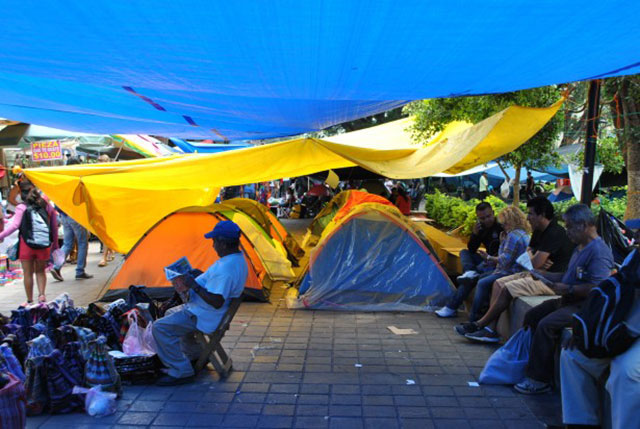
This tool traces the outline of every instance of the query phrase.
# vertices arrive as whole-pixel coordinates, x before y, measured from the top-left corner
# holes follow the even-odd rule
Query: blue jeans
[[[76,271],[76,276],[82,275],[85,271],[88,247],[88,233],[86,229],[71,218],[63,213],[61,216],[61,223],[63,224],[64,234],[63,245],[62,249],[66,258],[70,253],[73,247],[74,239],[77,240],[78,246],[78,253]],[[60,269],[62,266],[55,266],[56,269]]]
[[[454,296],[450,300],[446,307],[453,309],[458,309],[476,286],[476,291],[471,310],[469,319],[471,322],[476,321],[483,315],[481,313],[485,307],[488,307],[490,299],[493,282],[498,279],[505,276],[504,274],[486,273],[481,275],[477,282],[470,282],[459,285]]]
[[[488,272],[493,271],[494,267],[486,264],[477,252],[472,253],[467,249],[462,249],[459,256],[461,262],[462,268],[463,273],[467,271],[476,271],[479,273],[484,273]]]

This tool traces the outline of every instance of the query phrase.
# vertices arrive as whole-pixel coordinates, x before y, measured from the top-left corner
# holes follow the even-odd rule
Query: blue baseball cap
[[[631,229],[636,230],[636,229],[640,229],[640,218],[636,218],[638,219],[630,219],[625,222],[626,226]]]
[[[231,221],[227,220],[225,221],[221,221],[216,224],[212,231],[205,234],[204,237],[208,239],[214,239],[219,238],[233,240],[238,240],[240,237],[241,231],[238,225]]]

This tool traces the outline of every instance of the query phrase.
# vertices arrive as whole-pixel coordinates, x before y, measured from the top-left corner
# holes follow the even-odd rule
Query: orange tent
[[[103,300],[111,300],[126,296],[129,285],[145,285],[152,297],[163,298],[174,294],[170,283],[165,277],[164,268],[185,255],[193,267],[204,271],[219,258],[212,247],[212,241],[204,238],[204,234],[212,230],[219,221],[226,219],[223,215],[206,208],[189,208],[169,215],[149,230],[127,255],[121,268],[108,285]],[[272,282],[253,245],[243,232],[240,243],[249,268],[244,294],[267,302]]]

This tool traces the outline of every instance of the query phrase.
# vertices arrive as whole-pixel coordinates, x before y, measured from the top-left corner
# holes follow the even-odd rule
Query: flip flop
[[[42,303],[46,303],[47,301],[46,296],[43,294],[41,294],[40,296],[39,294],[38,301]]]
[[[98,267],[103,267],[107,266],[107,262],[103,260],[102,262],[101,260],[98,264]]]
[[[33,304],[33,301],[27,301],[23,302],[20,306],[20,307],[24,307],[25,308]]]

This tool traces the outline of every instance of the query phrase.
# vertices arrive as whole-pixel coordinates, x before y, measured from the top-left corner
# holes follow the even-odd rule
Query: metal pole
[[[580,201],[586,205],[590,205],[593,198],[592,192],[594,172],[597,138],[599,105],[601,80],[592,80],[589,86],[587,112],[586,135],[584,154],[584,166]]]

